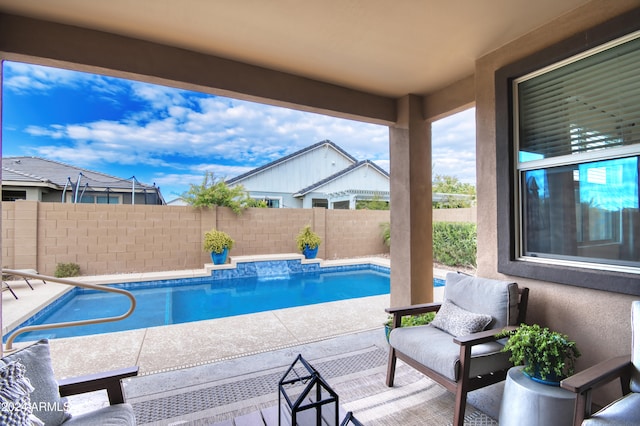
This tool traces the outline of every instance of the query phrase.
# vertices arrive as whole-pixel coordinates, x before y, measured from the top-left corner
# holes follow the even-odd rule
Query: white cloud
[[[331,140],[359,160],[372,160],[389,171],[389,132],[387,127],[243,101],[205,95],[167,87],[51,68],[6,62],[13,76],[3,82],[10,91],[45,91],[60,85],[85,90],[91,90],[112,102],[118,102],[126,93],[136,105],[136,110],[126,111],[120,119],[70,123],[53,123],[48,126],[29,126],[24,132],[42,139],[44,143],[34,148],[37,155],[100,170],[100,164],[139,165],[162,167],[164,171],[155,173],[153,177],[158,184],[184,186],[190,183],[199,183],[205,171],[212,171],[218,176],[229,178],[326,139]],[[465,182],[475,183],[475,144],[474,113],[472,109],[433,124],[434,140],[433,157],[434,173],[453,175]],[[69,141],[66,147],[62,141]]]
[[[455,176],[462,182],[476,184],[475,139],[475,108],[472,108],[433,123],[432,128],[433,138],[433,149],[432,153],[433,167],[433,174]]]
[[[21,93],[30,92],[43,92],[58,87],[75,87],[92,86],[95,90],[104,92],[109,85],[105,84],[103,77],[98,75],[78,72],[57,68],[42,66],[35,66],[18,62],[6,61],[2,64],[7,73],[11,77],[5,77],[3,83],[4,88],[10,90]]]

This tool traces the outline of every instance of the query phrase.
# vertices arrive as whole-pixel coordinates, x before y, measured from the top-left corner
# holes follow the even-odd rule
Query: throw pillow
[[[16,351],[3,357],[1,362],[6,365],[16,360],[26,367],[25,375],[29,380],[34,389],[30,396],[33,413],[48,426],[56,426],[61,424],[69,418],[70,414],[65,411],[66,402],[66,398],[61,398],[59,393],[58,386],[51,363],[51,358],[47,339],[43,339],[31,345]]]
[[[462,336],[481,331],[492,321],[492,317],[489,315],[472,313],[461,308],[449,300],[445,300],[442,304],[434,319],[431,324],[436,327],[456,337]]]
[[[33,415],[30,397],[30,393],[34,390],[29,381],[25,376],[25,366],[16,361],[14,361],[0,367],[0,424],[10,426],[43,425],[43,423]]]

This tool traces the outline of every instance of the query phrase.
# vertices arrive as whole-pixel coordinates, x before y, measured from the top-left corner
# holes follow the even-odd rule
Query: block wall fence
[[[199,269],[212,260],[202,249],[204,232],[214,228],[227,232],[236,241],[231,256],[297,252],[295,238],[301,228],[308,224],[323,238],[318,257],[327,259],[353,257],[388,253],[390,249],[382,244],[380,223],[389,222],[389,211],[306,209],[247,209],[240,216],[223,207],[199,208],[188,206],[106,205],[46,203],[34,201],[2,202],[2,267],[20,269],[34,268],[44,275],[53,275],[57,264],[73,262],[80,266],[82,275],[90,275],[194,269]],[[434,210],[434,220],[476,222],[476,213],[474,209]]]

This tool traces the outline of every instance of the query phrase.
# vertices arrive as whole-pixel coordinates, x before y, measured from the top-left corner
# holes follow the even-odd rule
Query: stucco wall
[[[539,51],[580,31],[591,27],[638,5],[637,1],[625,0],[615,1],[597,0],[479,59],[476,63],[476,106],[478,222],[478,275],[501,278],[497,271],[497,218],[495,206],[497,202],[496,161],[495,72],[501,67]],[[584,353],[578,362],[578,369],[582,369],[608,357],[629,353],[631,344],[630,319],[630,304],[634,297],[619,294],[536,281],[513,277],[519,283],[531,288],[527,322],[543,324],[565,333],[575,340]],[[612,388],[608,388],[607,393],[613,393]]]

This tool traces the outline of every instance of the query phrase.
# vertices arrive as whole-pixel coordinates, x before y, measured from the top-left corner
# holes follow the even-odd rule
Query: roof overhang
[[[320,2],[299,2],[283,0],[268,2],[231,2],[187,0],[176,2],[150,0],[95,2],[80,0],[0,0],[0,50],[4,58],[29,61],[133,78],[207,92],[386,124],[396,123],[396,100],[409,94],[431,95],[460,82],[472,86],[475,62],[480,57],[585,4],[591,0],[492,0],[490,7],[484,2],[466,0],[394,2],[386,0],[328,0]],[[474,102],[468,94],[457,103]]]

